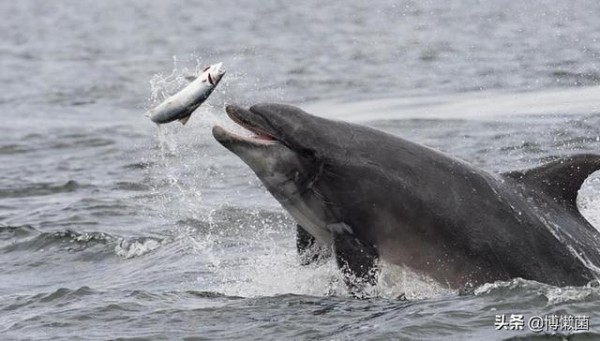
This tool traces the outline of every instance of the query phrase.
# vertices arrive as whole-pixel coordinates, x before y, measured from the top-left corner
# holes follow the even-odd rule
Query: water
[[[22,1],[0,2],[0,114],[4,123],[0,128],[0,339],[288,339],[496,339],[540,336],[532,331],[495,331],[495,315],[589,315],[591,331],[576,334],[576,339],[596,339],[600,332],[600,291],[596,288],[559,288],[521,280],[488,284],[466,297],[400,269],[388,267],[371,299],[357,300],[348,295],[332,260],[302,268],[295,253],[294,222],[265,191],[246,165],[214,141],[209,128],[216,123],[232,126],[223,113],[224,103],[252,104],[264,100],[294,103],[324,116],[360,122],[433,146],[494,172],[532,167],[559,155],[597,151],[600,146],[600,6],[597,2],[433,1],[328,2],[306,1],[294,5],[280,1],[261,2],[143,1]],[[193,116],[185,127],[175,124],[157,128],[142,113],[170,91],[184,85],[179,81],[193,70],[221,60],[229,71],[211,98]],[[579,206],[589,220],[600,226],[600,178],[592,177],[580,191]],[[547,337],[560,339],[564,333],[548,333]]]

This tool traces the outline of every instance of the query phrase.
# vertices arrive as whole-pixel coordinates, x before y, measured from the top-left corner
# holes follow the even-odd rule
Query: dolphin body
[[[591,154],[576,155],[558,160],[534,169],[503,174],[490,174],[463,161],[422,145],[364,126],[312,116],[298,108],[286,105],[265,103],[252,106],[249,110],[231,104],[225,109],[229,117],[256,135],[252,137],[238,136],[216,125],[212,130],[217,141],[241,158],[256,174],[269,191],[298,223],[297,245],[300,253],[318,245],[330,245],[348,284],[353,288],[353,283],[374,284],[378,258],[409,268],[451,288],[464,289],[499,280],[507,280],[518,277],[558,286],[586,284],[598,278],[600,262],[600,234],[579,212],[576,205],[577,192],[584,180],[600,167],[600,156]]]

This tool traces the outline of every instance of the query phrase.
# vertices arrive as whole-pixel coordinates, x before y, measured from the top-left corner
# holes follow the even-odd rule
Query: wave
[[[141,162],[130,163],[123,166],[124,169],[145,170],[155,166],[157,164],[154,162],[149,162],[139,161]]]
[[[600,74],[596,72],[591,71],[587,72],[574,72],[566,70],[560,69],[562,70],[557,70],[551,73],[551,75],[556,81],[557,85],[564,86],[592,86],[600,84]]]
[[[20,251],[35,252],[42,250],[52,249],[57,252],[67,252],[71,253],[80,252],[96,246],[103,246],[104,251],[108,254],[112,254],[124,259],[136,258],[147,254],[157,249],[171,240],[155,237],[126,237],[116,236],[103,232],[96,232],[92,231],[80,232],[68,229],[60,231],[48,232],[42,232],[29,225],[14,226],[6,225],[0,225],[0,253],[7,253]]]
[[[228,296],[218,292],[210,291],[185,290],[183,291],[161,291],[157,292],[145,290],[101,290],[85,286],[77,288],[60,287],[52,291],[41,292],[33,294],[17,295],[11,297],[7,300],[8,304],[4,306],[0,305],[0,311],[15,311],[30,305],[49,304],[53,305],[76,301],[88,296],[98,296],[119,297],[124,302],[134,300],[138,302],[145,302],[176,301],[184,299],[188,299],[192,300],[197,299],[234,300],[242,300],[246,298],[235,296]],[[114,303],[105,307],[119,307],[119,303]],[[282,298],[291,295],[283,295]]]
[[[26,153],[30,151],[32,149],[27,146],[22,144],[7,144],[9,145],[4,145],[0,146],[0,155],[6,155],[17,154]]]
[[[75,191],[85,186],[73,180],[70,180],[62,184],[48,183],[34,183],[22,187],[12,188],[0,188],[0,197],[7,198],[15,198],[37,196],[42,196]]]
[[[558,287],[534,281],[518,278],[508,281],[499,281],[482,285],[474,290],[475,296],[479,296],[491,298],[507,298],[512,296],[516,299],[523,300],[529,298],[536,301],[537,304],[556,305],[568,303],[595,302],[600,301],[600,288],[597,280],[592,281],[585,286],[580,287],[574,286]]]
[[[63,287],[39,293],[6,297],[0,306],[5,322],[4,335],[9,337],[37,336],[50,330],[61,338],[76,338],[84,329],[86,337],[113,338],[124,336],[154,339],[207,337],[219,339],[264,339],[266,334],[271,339],[391,339],[399,338],[410,339],[537,339],[597,339],[598,335],[594,322],[599,316],[594,312],[598,305],[598,300],[568,305],[554,304],[544,305],[544,300],[523,298],[523,288],[534,298],[544,296],[535,292],[541,285],[534,283],[517,282],[505,284],[514,287],[500,296],[490,294],[447,297],[410,302],[377,298],[360,300],[343,297],[320,297],[286,294],[267,297],[246,298],[224,295],[213,291],[173,290],[139,290],[125,289],[109,290],[83,286],[72,288]],[[562,315],[589,316],[591,330],[571,332],[549,330],[539,333],[528,329],[526,324],[522,330],[496,330],[494,322],[497,315],[522,314],[526,322],[533,316]],[[170,325],[169,331],[165,332],[164,325]],[[106,325],[115,326],[108,331]]]

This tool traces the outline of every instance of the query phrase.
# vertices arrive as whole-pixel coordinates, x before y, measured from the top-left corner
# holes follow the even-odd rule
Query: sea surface
[[[388,266],[368,299],[354,299],[345,289],[333,260],[300,267],[295,249],[295,223],[263,187],[248,167],[214,140],[209,129],[216,123],[232,127],[223,110],[226,103],[249,105],[264,101],[292,103],[321,116],[366,124],[439,149],[489,171],[498,172],[534,167],[559,155],[600,151],[600,2],[594,1],[196,1],[162,1],[22,0],[0,2],[0,294],[0,340],[210,339],[443,340],[528,338],[590,340],[600,339],[600,289],[595,287],[555,287],[520,279],[487,284],[465,296],[405,270]],[[186,84],[185,77],[214,62],[223,62],[228,72],[210,99],[196,111],[186,126],[174,123],[157,127],[143,113]],[[577,203],[589,221],[600,227],[600,177],[592,176],[581,189]],[[527,323],[534,316],[570,316],[589,323],[589,328],[532,330]],[[523,319],[523,330],[497,330],[497,320]]]

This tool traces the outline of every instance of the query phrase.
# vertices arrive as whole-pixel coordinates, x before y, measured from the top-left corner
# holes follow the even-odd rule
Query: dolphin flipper
[[[296,245],[298,253],[300,257],[300,265],[308,265],[316,262],[320,259],[330,256],[330,252],[317,242],[315,237],[305,230],[301,225],[297,224]]]
[[[337,263],[343,273],[345,283],[353,294],[360,293],[365,285],[375,285],[377,281],[377,274],[378,270],[376,264],[378,258],[378,254],[375,247],[366,243],[358,238],[352,233],[352,229],[342,222],[328,226],[333,234],[333,238],[334,250]],[[346,226],[340,229],[341,224]]]
[[[297,224],[296,245],[298,253],[300,257],[300,261],[301,265],[307,265],[314,262],[318,259],[318,254],[314,252],[311,252],[313,247],[315,246],[316,241],[315,237],[306,231],[301,225]]]

